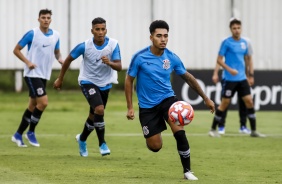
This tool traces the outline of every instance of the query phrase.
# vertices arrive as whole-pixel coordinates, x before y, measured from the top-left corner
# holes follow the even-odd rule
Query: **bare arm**
[[[23,48],[24,47],[22,47],[18,44],[17,44],[14,49],[13,52],[17,57],[27,65],[29,69],[33,69],[37,66],[31,62],[23,55],[21,51]]]
[[[244,58],[246,65],[246,75],[248,79],[249,84],[250,86],[254,85],[254,72],[253,63],[252,56],[250,55],[245,56]]]
[[[231,69],[228,65],[227,66],[223,60],[223,56],[218,55],[217,61],[217,65],[218,64],[226,70],[232,75],[236,75],[238,72],[238,71],[232,68]]]
[[[216,65],[213,72],[212,81],[216,84],[219,80],[218,74],[220,67],[220,65],[216,63]]]
[[[188,72],[184,73],[186,74],[181,75],[181,78],[193,89],[202,97],[206,105],[210,110],[210,111],[212,114],[215,110],[215,106],[213,101],[211,100],[206,96],[196,80],[193,75],[192,75]]]
[[[56,49],[58,50],[55,50],[54,55],[55,53],[55,57],[60,64],[64,64],[62,63],[64,62],[61,55],[60,49]]]
[[[72,55],[68,55],[68,56],[65,60],[60,71],[60,73],[58,77],[54,83],[53,86],[56,89],[60,89],[62,85],[64,77],[65,74],[69,67],[71,63],[71,62],[75,59],[70,56]]]
[[[133,91],[133,82],[135,78],[130,76],[127,73],[125,80],[125,93],[127,104],[127,108],[128,110],[127,115],[126,115],[129,120],[133,120],[134,118],[134,112],[132,99]]]
[[[101,58],[103,63],[109,66],[113,69],[117,71],[121,71],[122,67],[121,62],[121,60],[115,60],[112,62],[110,61],[108,57],[104,56]]]

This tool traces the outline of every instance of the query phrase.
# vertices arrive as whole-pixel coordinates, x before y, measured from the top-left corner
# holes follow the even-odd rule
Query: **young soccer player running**
[[[153,152],[158,152],[162,147],[162,141],[161,132],[167,129],[165,121],[167,122],[171,129],[176,140],[177,150],[181,160],[185,179],[192,180],[198,180],[191,170],[190,161],[190,147],[183,127],[173,124],[168,117],[168,112],[169,108],[174,102],[178,101],[174,94],[170,80],[170,74],[174,71],[192,88],[202,97],[205,103],[212,113],[214,112],[214,104],[204,93],[194,77],[186,71],[182,62],[178,56],[166,48],[168,40],[169,25],[164,20],[157,20],[152,22],[149,28],[150,34],[151,45],[143,49],[135,54],[132,59],[125,80],[125,94],[127,102],[127,119],[132,120],[135,118],[132,100],[133,90],[133,82],[135,78],[137,78],[137,82],[136,86],[139,105],[139,118],[140,122],[146,142],[147,148]]]
[[[235,18],[231,19],[229,26],[232,34],[233,35],[223,40],[221,45],[217,60],[218,64],[224,68],[223,73],[225,80],[223,85],[222,94],[222,98],[221,102],[216,111],[213,121],[211,129],[208,134],[212,137],[219,137],[219,135],[216,131],[216,128],[221,121],[223,117],[223,113],[228,107],[233,96],[235,92],[238,92],[238,96],[243,99],[244,102],[247,109],[247,115],[250,122],[251,128],[251,137],[265,137],[265,135],[261,134],[256,131],[256,119],[254,107],[249,84],[254,84],[254,75],[253,64],[249,48],[249,41],[241,37],[241,21]],[[223,57],[225,57],[225,62],[223,61]]]
[[[62,64],[63,62],[60,51],[60,44],[59,33],[54,30],[49,28],[52,18],[51,20],[52,11],[47,9],[43,9],[39,11],[38,23],[39,21],[39,26],[27,32],[14,48],[14,54],[22,61],[26,64],[24,68],[24,78],[27,85],[29,89],[29,102],[28,107],[23,114],[22,119],[17,131],[12,137],[12,141],[16,143],[20,147],[28,147],[24,143],[22,137],[23,132],[29,127],[26,137],[32,146],[39,147],[40,145],[36,138],[35,133],[35,129],[38,124],[40,119],[43,112],[46,108],[48,104],[48,99],[45,87],[46,87],[46,81],[50,79],[52,69],[52,65],[55,58]],[[26,56],[23,55],[21,51],[27,44],[28,50]]]
[[[54,88],[60,89],[62,85],[64,76],[72,61],[79,57],[81,55],[83,55],[83,59],[80,67],[80,71],[78,79],[82,92],[90,106],[89,116],[86,120],[82,133],[77,135],[76,139],[79,145],[79,152],[82,157],[87,157],[88,154],[86,141],[91,132],[95,129],[99,142],[99,149],[102,156],[108,155],[110,154],[110,150],[107,145],[105,139],[105,131],[104,112],[107,102],[109,93],[113,83],[117,83],[117,72],[122,69],[119,45],[117,40],[107,37],[106,21],[102,17],[97,17],[92,22],[92,27],[91,31],[94,36],[84,42],[77,45],[66,58],[61,70],[58,78],[54,83]]]

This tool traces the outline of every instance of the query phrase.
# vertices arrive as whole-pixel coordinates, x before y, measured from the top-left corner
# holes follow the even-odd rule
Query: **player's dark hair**
[[[231,28],[234,24],[241,25],[241,21],[237,19],[234,19],[230,21],[229,27]]]
[[[160,28],[167,29],[168,32],[169,30],[169,26],[165,21],[161,20],[156,20],[152,22],[149,28],[150,33],[152,34],[155,30],[155,29]]]
[[[100,17],[96,17],[98,18],[93,19],[92,24],[93,25],[106,23],[106,20]]]
[[[45,15],[48,14],[52,15],[52,11],[48,9],[41,9],[39,12],[39,18],[41,15]]]

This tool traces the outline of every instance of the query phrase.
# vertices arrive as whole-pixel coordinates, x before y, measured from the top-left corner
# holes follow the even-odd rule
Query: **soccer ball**
[[[184,101],[178,101],[174,103],[173,103],[169,109],[168,114],[170,121],[177,125],[183,126],[187,125],[191,123],[194,117],[194,111],[192,106],[188,103]]]

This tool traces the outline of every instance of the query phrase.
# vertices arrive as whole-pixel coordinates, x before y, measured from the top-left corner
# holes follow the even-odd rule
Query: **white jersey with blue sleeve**
[[[26,58],[31,62],[35,64],[37,66],[33,69],[29,69],[25,64],[24,69],[24,76],[29,77],[46,79],[49,80],[51,75],[53,61],[55,60],[55,56],[54,51],[59,48],[59,34],[57,31],[50,29],[49,28],[48,33],[44,34],[40,29],[41,28],[37,27],[30,31],[20,40],[18,44],[22,47],[23,47],[28,44],[28,49],[27,51]]]
[[[238,74],[234,76],[229,73],[228,71],[224,70],[223,72],[223,76],[226,81],[241,81],[246,79],[245,67],[245,63],[244,56],[248,55],[252,55],[252,48],[249,40],[248,40],[244,38],[240,38],[240,40],[236,40],[235,41],[233,37],[229,37],[225,39],[224,39],[222,43],[219,51],[219,55],[225,57],[225,64],[226,64],[230,67],[237,70]]]
[[[151,108],[157,105],[167,98],[175,95],[171,84],[170,75],[174,70],[178,75],[182,75],[186,73],[186,70],[182,62],[178,56],[166,48],[161,56],[157,56],[151,53],[149,46],[136,53],[133,57],[130,64],[127,74],[132,77],[136,77],[137,79],[136,87],[139,104],[139,107],[144,108]]]
[[[112,60],[110,61],[116,60],[120,60],[120,53],[118,45],[118,41],[114,39],[106,37],[103,46],[94,46],[93,38],[87,39],[84,43],[77,47],[78,49],[84,47],[83,59],[80,66],[80,70],[78,79],[79,85],[82,82],[88,82],[92,83],[101,88],[108,86],[112,87],[111,86],[112,83],[118,83],[117,76],[117,71],[112,69],[111,67],[103,63],[101,57],[106,56]],[[76,58],[83,53],[74,51],[71,52],[71,57]],[[117,50],[119,54],[114,54]]]

